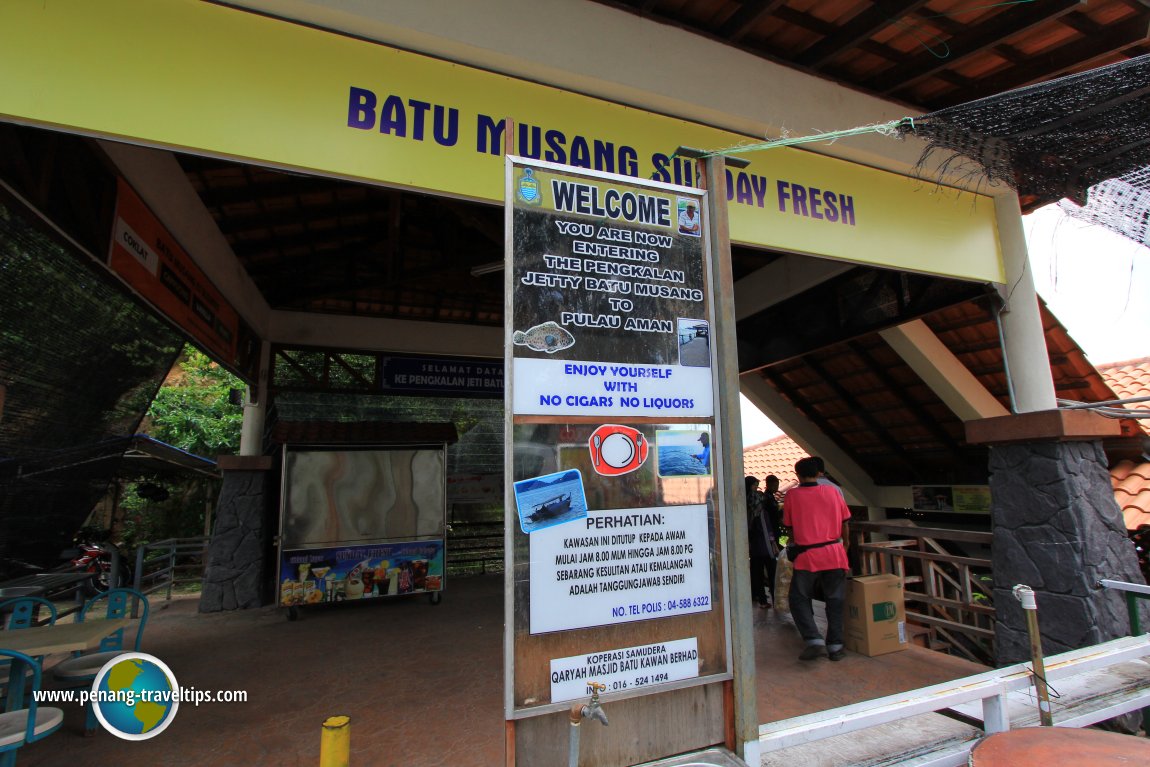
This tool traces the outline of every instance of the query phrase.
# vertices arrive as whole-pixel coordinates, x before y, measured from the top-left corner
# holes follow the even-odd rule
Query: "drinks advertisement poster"
[[[508,561],[510,652],[507,686],[509,718],[547,712],[563,702],[590,695],[590,682],[606,685],[606,693],[657,692],[660,684],[710,678],[728,671],[712,445],[715,417],[707,227],[703,191],[511,157],[508,161],[507,222],[509,247],[507,281],[508,524],[512,547]]]
[[[281,552],[278,602],[280,606],[308,605],[423,592],[436,592],[444,589],[444,540],[370,544],[324,548],[290,549]]]

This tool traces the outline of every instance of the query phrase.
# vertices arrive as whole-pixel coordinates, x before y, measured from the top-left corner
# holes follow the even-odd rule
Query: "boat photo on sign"
[[[515,482],[514,490],[520,526],[524,533],[529,534],[541,529],[587,517],[587,506],[580,471],[571,470]]]

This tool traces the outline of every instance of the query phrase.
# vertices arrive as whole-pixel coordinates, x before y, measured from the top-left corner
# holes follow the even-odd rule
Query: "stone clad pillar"
[[[1101,438],[1119,434],[1119,422],[1087,411],[1052,410],[971,421],[966,424],[968,442],[990,445],[990,483],[993,536],[994,599],[996,612],[996,660],[1001,666],[1031,659],[1025,615],[1011,591],[1016,584],[1029,585],[1036,593],[1044,654],[1051,655],[1128,635],[1130,627],[1124,595],[1100,589],[1097,584],[1103,577],[1143,584],[1135,552],[1113,494]]]
[[[265,603],[265,592],[274,563],[266,561],[273,533],[266,523],[270,518],[268,509],[272,496],[271,480],[273,461],[270,456],[220,456],[218,464],[224,475],[209,546],[200,603],[200,612],[210,612],[259,607]]]

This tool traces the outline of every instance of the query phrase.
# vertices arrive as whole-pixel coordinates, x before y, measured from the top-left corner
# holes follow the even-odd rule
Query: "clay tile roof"
[[[1150,462],[1136,463],[1130,460],[1122,460],[1110,469],[1110,473],[1116,501],[1123,514],[1127,530],[1134,530],[1143,525],[1150,525]],[[1119,398],[1150,397],[1150,356],[1137,359],[1101,365],[1097,368],[1107,384]],[[1144,432],[1150,433],[1150,419],[1141,419],[1137,422]],[[1148,408],[1150,403],[1134,403],[1131,407]]]
[[[1122,398],[1133,397],[1150,396],[1150,356],[1122,362],[1112,363],[1099,367],[1099,371],[1103,376],[1109,386]]]
[[[1135,463],[1129,460],[1123,460],[1114,466],[1110,472],[1116,502],[1121,510],[1128,530],[1135,530],[1144,525],[1150,525],[1150,462]]]
[[[793,468],[797,461],[808,456],[807,452],[800,447],[794,440],[784,434],[744,449],[744,473],[764,480],[768,476],[773,474],[779,478],[782,489],[798,482]]]
[[[1138,359],[1108,364],[1098,368],[1104,380],[1119,398],[1150,397],[1150,356]],[[1150,433],[1150,419],[1139,419],[1138,423],[1144,432]],[[1129,407],[1150,408],[1150,402],[1132,403]]]

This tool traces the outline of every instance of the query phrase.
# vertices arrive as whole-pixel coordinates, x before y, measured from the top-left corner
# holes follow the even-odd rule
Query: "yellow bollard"
[[[320,767],[349,767],[350,749],[350,717],[341,715],[330,717],[323,722],[321,734],[320,755]]]

